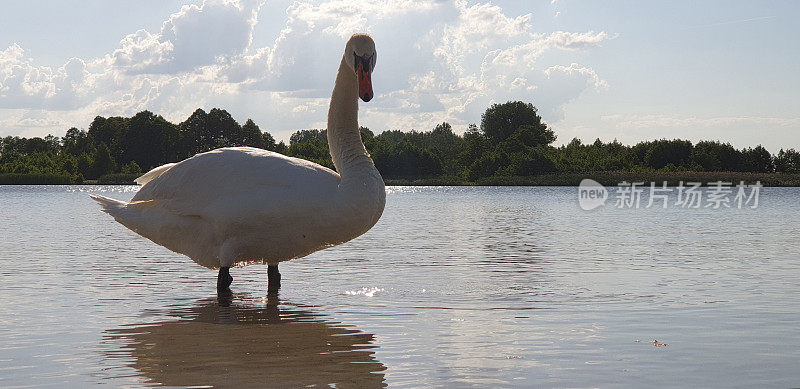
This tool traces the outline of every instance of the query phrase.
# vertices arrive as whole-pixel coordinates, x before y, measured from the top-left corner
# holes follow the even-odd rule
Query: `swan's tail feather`
[[[114,215],[113,214],[117,211],[124,209],[128,204],[126,202],[106,197],[101,195],[95,194],[90,194],[90,197],[96,201],[101,204],[104,212]]]
[[[155,201],[138,201],[130,203],[95,194],[91,194],[92,199],[96,200],[102,207],[102,211],[112,216],[116,221],[135,232],[149,238],[160,229],[166,227],[162,224],[165,219],[163,214],[159,214],[158,210],[148,206]]]
[[[201,265],[211,268],[219,267],[219,261],[215,253],[204,249],[205,245],[200,245],[196,243],[214,239],[206,225],[198,225],[198,216],[183,216],[169,211],[159,206],[155,200],[126,202],[91,193],[91,198],[101,204],[102,210],[110,215],[119,223],[136,233],[148,239],[173,251],[187,255]]]
[[[111,215],[114,219],[128,228],[140,234],[143,234],[142,229],[155,224],[154,221],[162,220],[157,215],[153,215],[151,211],[147,206],[155,201],[138,201],[130,203],[110,198],[96,194],[91,194],[90,197],[99,203],[102,207],[102,211]]]

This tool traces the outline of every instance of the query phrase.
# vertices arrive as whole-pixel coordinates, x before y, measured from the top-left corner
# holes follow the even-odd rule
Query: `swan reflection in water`
[[[137,325],[107,331],[106,342],[123,344],[122,349],[107,352],[106,356],[111,359],[134,360],[131,364],[148,383],[172,386],[262,387],[334,386],[339,387],[384,387],[384,365],[375,359],[372,344],[374,336],[341,324],[324,320],[322,315],[297,307],[287,308],[284,301],[279,308],[277,297],[271,296],[263,307],[246,306],[237,296],[233,301],[202,300],[195,306],[168,312],[181,319],[154,323]]]

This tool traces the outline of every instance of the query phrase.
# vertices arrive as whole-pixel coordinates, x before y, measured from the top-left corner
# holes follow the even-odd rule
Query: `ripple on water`
[[[0,187],[0,295],[7,304],[0,305],[0,386],[88,386],[104,382],[113,386],[170,385],[258,384],[269,375],[288,385],[297,384],[430,387],[608,386],[767,386],[788,387],[800,382],[800,337],[796,336],[800,290],[799,188],[766,188],[757,210],[616,210],[612,206],[585,213],[577,205],[574,188],[389,187],[384,217],[366,235],[346,244],[280,265],[284,283],[277,302],[267,296],[265,265],[233,270],[235,299],[229,308],[214,303],[216,274],[127,230],[102,213],[86,193],[101,193],[127,201],[137,186]],[[277,369],[279,356],[289,361],[288,375]],[[654,347],[652,340],[669,347]]]
[[[358,296],[373,297],[379,292],[383,292],[384,289],[376,287],[363,287],[357,290],[351,290],[345,291],[346,295],[354,296]]]

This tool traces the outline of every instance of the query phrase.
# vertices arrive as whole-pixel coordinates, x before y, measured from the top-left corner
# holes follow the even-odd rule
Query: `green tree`
[[[243,145],[244,138],[241,134],[241,128],[238,124],[227,111],[218,108],[214,108],[207,114],[205,130],[201,135],[203,147],[203,151],[208,151],[217,148]]]
[[[4,154],[17,153],[23,153],[24,149],[25,140],[23,138],[17,137],[8,136],[2,139],[2,147],[0,147],[0,153]]]
[[[278,147],[274,138],[270,133],[266,132],[262,132],[261,136],[262,138],[261,144],[264,149],[272,151],[277,151]]]
[[[541,145],[536,147],[528,147],[523,151],[513,153],[509,155],[509,164],[499,171],[500,175],[519,176],[527,176],[550,173],[556,170],[555,165],[548,155],[547,149]]]
[[[288,154],[288,146],[282,141],[280,141],[275,147],[275,152],[286,155]]]
[[[545,126],[522,125],[509,137],[527,146],[533,147],[540,146],[546,146],[551,144],[556,141],[557,138],[553,130]]]
[[[203,136],[205,129],[207,118],[207,113],[203,110],[198,108],[183,122],[178,125],[179,139],[178,154],[180,159],[184,159],[194,155],[202,151],[206,147],[203,142]]]
[[[480,132],[474,124],[471,124],[463,137],[463,145],[459,154],[458,159],[461,166],[470,167],[473,163],[490,150],[490,145],[488,140],[483,133]]]
[[[460,163],[459,155],[462,149],[464,142],[463,138],[454,133],[451,124],[444,122],[434,127],[432,131],[423,134],[422,141],[422,146],[440,159],[444,174],[451,175],[458,175],[464,166]]]
[[[96,178],[94,168],[93,169],[94,162],[93,155],[88,153],[83,153],[77,157],[77,166],[78,174],[86,178]]]
[[[775,171],[783,173],[800,173],[800,152],[799,152],[791,148],[785,151],[782,148],[774,158]]]
[[[178,141],[178,132],[177,127],[160,116],[148,111],[141,111],[130,119],[129,128],[122,143],[124,155],[121,163],[126,164],[130,161],[134,161],[145,170],[149,170],[159,165],[177,160],[176,152]]]
[[[548,126],[542,122],[542,118],[538,115],[537,110],[532,104],[519,101],[510,101],[503,104],[494,104],[488,108],[482,116],[481,125],[481,129],[491,144],[496,145],[509,137],[522,126],[531,126],[535,129],[533,133],[544,133]]]
[[[503,164],[495,169],[493,175],[510,176],[527,176],[548,173],[555,171],[555,165],[548,155],[546,142],[552,137],[548,137],[546,132],[541,132],[529,126],[522,126],[495,148],[495,156],[491,159],[484,160],[482,165],[475,165],[478,169],[472,175],[488,174],[495,162]]]
[[[678,139],[672,140],[663,139],[654,141],[642,142],[633,147],[640,156],[643,152],[642,161],[645,166],[655,169],[662,169],[668,165],[679,166],[688,166],[693,148],[692,142]]]
[[[95,148],[101,144],[105,144],[110,148],[111,153],[115,160],[122,160],[124,154],[121,144],[125,137],[129,127],[128,118],[120,117],[113,117],[105,118],[97,115],[90,125],[87,134],[90,141]]]
[[[241,128],[240,135],[239,139],[235,139],[237,146],[247,146],[261,148],[266,148],[264,142],[264,137],[259,127],[254,123],[252,119],[248,119],[245,123]]]
[[[718,141],[700,141],[694,147],[691,156],[692,164],[706,171],[738,171],[741,169],[742,157],[742,153],[728,143],[722,143]]]
[[[111,154],[109,147],[106,144],[102,143],[97,148],[92,166],[92,175],[88,177],[93,179],[98,178],[103,175],[114,173],[116,170],[116,164]]]
[[[310,129],[312,130],[301,130],[297,131],[290,136],[290,146],[296,144],[305,143],[315,139],[320,141],[327,145],[327,130]]]
[[[61,150],[61,141],[58,137],[51,135],[53,134],[48,134],[44,139],[47,145],[48,152],[56,154],[57,153]]]
[[[315,130],[300,130],[291,135],[290,140],[290,144],[285,153],[290,156],[301,158],[314,162],[332,169],[334,168],[328,148],[326,131]]]
[[[472,181],[475,181],[481,178],[490,177],[494,175],[504,167],[508,166],[510,163],[510,158],[508,153],[500,151],[493,152],[489,152],[482,155],[476,160],[472,164],[467,171],[467,178]]]
[[[77,156],[83,153],[91,153],[95,151],[91,141],[86,131],[79,130],[73,127],[68,130],[62,140],[62,151],[73,156]]]
[[[375,135],[374,134],[368,127],[360,126],[359,129],[360,135],[362,140],[365,144],[369,142],[374,139]]]
[[[759,145],[754,148],[749,148],[742,151],[743,171],[751,172],[764,173],[772,172],[775,170],[772,157],[770,153],[765,148]]]
[[[397,143],[392,143],[385,139],[378,139],[385,147],[379,147],[375,149],[372,156],[376,167],[383,176],[387,178],[409,178],[409,179],[433,176],[442,174],[441,163],[437,157],[429,151],[418,147],[405,140]],[[382,135],[375,138],[380,138]]]
[[[248,120],[244,128],[238,124],[226,110],[214,108],[207,113],[201,109],[196,109],[188,119],[178,125],[179,145],[176,153],[180,159],[187,158],[193,155],[222,147],[244,146],[263,147],[262,135],[258,127],[252,120]]]
[[[121,168],[120,172],[124,174],[134,174],[139,175],[143,174],[143,173],[139,165],[134,161],[130,161],[130,162],[126,164]]]
[[[40,137],[35,137],[24,140],[24,146],[22,150],[22,154],[31,154],[38,153],[57,152],[58,148],[54,149],[52,142]]]
[[[78,169],[77,160],[73,155],[64,154],[61,159],[61,171],[66,172],[66,173],[74,176],[78,174]]]

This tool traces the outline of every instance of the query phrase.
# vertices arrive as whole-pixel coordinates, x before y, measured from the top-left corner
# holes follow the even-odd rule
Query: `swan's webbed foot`
[[[220,267],[218,275],[217,285],[218,291],[228,289],[232,282],[233,278],[229,272],[230,267]]]
[[[278,270],[278,264],[274,265],[268,265],[268,292],[277,292],[281,286],[280,279],[281,281],[281,276]]]

